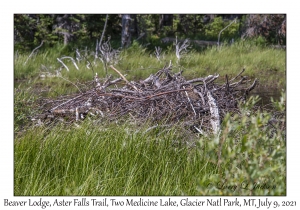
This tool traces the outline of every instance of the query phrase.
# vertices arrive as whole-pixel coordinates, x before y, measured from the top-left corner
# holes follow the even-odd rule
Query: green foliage
[[[43,41],[47,47],[52,47],[58,44],[83,44],[87,46],[95,45],[97,39],[98,41],[102,34],[106,17],[106,14],[14,14],[14,32],[15,50],[22,52],[32,50]],[[153,37],[157,36],[158,40],[166,36],[172,37],[176,36],[186,38],[206,40],[217,40],[219,32],[228,25],[231,21],[226,20],[224,15],[219,15],[210,22],[204,22],[204,14],[169,14],[167,19],[164,23],[163,15],[159,14],[135,14],[131,15],[132,19],[131,31],[133,40],[138,38],[144,45],[149,41],[154,41]],[[243,15],[237,20],[238,21],[222,32],[221,37],[222,42],[240,38],[241,34],[247,37],[254,37],[263,36],[267,44],[274,43],[285,44],[285,25],[286,23],[284,15]],[[105,37],[111,37],[111,41],[119,44],[115,47],[120,47],[122,27],[121,24],[121,15],[109,14],[108,17],[107,27],[105,31]],[[151,42],[150,47],[154,48]],[[261,37],[257,40],[261,42]]]
[[[176,35],[181,36],[188,37],[186,36],[192,37],[196,37],[200,35],[198,34],[201,34],[204,27],[203,20],[203,16],[205,15],[193,14],[179,14],[181,15],[176,15],[176,17],[174,20],[174,24],[176,27]]]
[[[286,109],[286,93],[282,90],[280,99],[279,101],[275,100],[272,96],[271,99],[271,101],[276,110],[280,112],[284,112]]]
[[[218,39],[218,36],[222,29],[223,29],[228,25],[229,25],[231,21],[225,21],[221,18],[223,17],[218,17],[214,18],[213,22],[209,24],[204,27],[205,35],[209,38],[207,39],[216,40]],[[239,32],[240,22],[236,21],[238,22],[234,23],[222,32],[221,37],[222,40],[230,40],[233,38],[239,37],[238,36]]]
[[[259,111],[255,112],[251,111],[251,107],[256,103],[258,98],[252,98],[246,104],[242,106],[242,116],[237,116],[231,117],[227,115],[222,124],[222,131],[220,135],[215,137],[214,140],[207,140],[204,142],[200,142],[200,145],[205,148],[205,152],[207,159],[218,166],[218,173],[210,174],[206,175],[199,180],[199,194],[204,195],[286,195],[286,143],[285,134],[278,124],[274,130],[267,126],[271,117],[269,113]],[[282,98],[280,103],[282,107],[284,99]]]
[[[83,24],[84,24],[87,31],[87,36],[85,36],[89,39],[100,39],[104,27],[106,15],[102,15],[98,14],[100,15],[86,15]],[[110,21],[111,16],[110,15],[108,21]]]
[[[267,45],[267,40],[262,36],[258,36],[258,37],[254,39],[254,41],[255,45],[259,46],[264,47]]]
[[[143,47],[138,41],[134,40],[130,46],[130,47],[126,49],[127,53],[138,55],[138,54],[142,55],[145,54],[146,48]]]
[[[41,43],[42,39],[46,45],[52,47],[60,43],[67,42],[80,43],[89,41],[89,44],[91,44],[91,39],[94,42],[101,37],[106,15],[92,15],[70,14],[62,15],[64,14],[33,14],[29,15],[25,14],[14,14],[15,49],[23,52],[32,49]],[[114,25],[110,22],[113,21],[118,24],[117,18],[116,20],[116,15],[109,15],[109,24]],[[106,30],[108,34],[112,34],[121,31],[116,31],[114,27],[110,27]]]
[[[57,38],[59,38],[57,34],[52,33],[52,27],[54,23],[54,16],[46,15],[42,14],[37,17],[36,24],[36,31],[34,35],[35,37],[35,44],[39,44],[43,39],[48,44],[50,45],[54,45],[59,39]]]
[[[14,32],[15,48],[19,49],[20,50],[27,50],[31,48],[29,47],[32,47],[34,43],[34,33],[36,29],[36,22],[34,18],[30,15],[26,15],[16,14],[14,16]]]

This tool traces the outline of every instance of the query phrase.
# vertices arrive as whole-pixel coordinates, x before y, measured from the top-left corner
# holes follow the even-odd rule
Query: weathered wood
[[[131,19],[129,14],[123,14],[122,17],[122,32],[121,47],[124,48],[128,47],[131,43],[131,33],[130,29],[131,25]]]
[[[218,134],[220,130],[220,119],[218,106],[216,101],[212,95],[210,91],[207,91],[208,102],[210,109],[211,118],[210,120],[212,129],[214,134]]]
[[[54,107],[34,118],[36,123],[38,118],[41,122],[47,119],[55,120],[57,118],[61,119],[65,117],[67,121],[73,122],[81,120],[89,113],[95,117],[104,117],[108,120],[118,120],[123,117],[128,116],[136,121],[145,122],[161,123],[163,121],[169,125],[176,124],[180,122],[184,122],[185,126],[190,127],[195,132],[202,134],[211,133],[218,134],[220,130],[220,125],[224,116],[228,112],[239,112],[237,105],[238,100],[240,100],[256,86],[256,79],[251,85],[247,85],[248,80],[241,75],[234,77],[237,81],[227,78],[224,84],[220,84],[214,83],[220,75],[209,75],[204,77],[187,80],[182,76],[182,72],[173,73],[171,62],[154,74],[152,74],[146,79],[134,82],[129,82],[123,74],[113,66],[110,67],[122,77],[113,80],[109,77],[105,79],[99,79],[96,74],[93,82],[89,83],[93,85],[88,91],[68,96],[62,96],[56,100],[47,100],[47,106]],[[114,85],[114,88],[110,88],[109,85]]]

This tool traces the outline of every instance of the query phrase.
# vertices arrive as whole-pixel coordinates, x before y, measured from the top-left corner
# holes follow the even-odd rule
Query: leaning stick
[[[68,67],[65,65],[61,59],[57,58],[58,61],[65,67],[67,71],[69,71]]]
[[[243,68],[241,72],[239,74],[229,81],[230,82],[234,81],[234,80],[240,76],[245,70],[245,68]]]
[[[38,49],[42,46],[44,41],[42,41],[40,45],[34,49],[26,60],[24,64],[25,66],[26,64],[29,59],[37,49]]]
[[[79,69],[75,61],[72,57],[68,56],[65,56],[60,58],[61,60],[64,59],[70,59],[74,65],[77,70],[79,70]]]
[[[114,67],[111,65],[110,64],[110,68],[111,68],[120,75],[125,82],[136,90],[138,91],[138,88],[132,84],[122,75],[120,71],[119,71]]]
[[[196,117],[197,115],[197,114],[194,108],[188,95],[187,91],[184,91],[187,97],[188,101],[190,104],[193,111],[195,115]],[[185,89],[185,86],[183,86],[183,89]]]
[[[49,110],[51,112],[61,106],[74,100],[78,98],[83,96],[83,94],[80,95],[65,102],[64,103],[60,104],[57,106]]]
[[[63,79],[68,82],[69,82],[75,86],[80,92],[81,94],[82,92],[77,85],[72,82],[69,80],[61,76],[57,76]]]

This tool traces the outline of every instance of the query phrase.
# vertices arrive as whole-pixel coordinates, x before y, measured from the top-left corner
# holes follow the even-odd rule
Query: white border
[[[205,14],[214,13],[239,13],[243,14],[254,13],[287,13],[287,161],[287,196],[279,197],[267,197],[271,200],[297,200],[300,206],[298,193],[300,188],[297,176],[299,172],[299,139],[297,131],[299,123],[299,97],[297,85],[299,82],[299,57],[299,13],[296,9],[298,5],[292,1],[288,2],[265,0],[239,1],[241,0],[195,1],[164,1],[160,0],[144,1],[128,1],[124,0],[100,1],[59,1],[55,0],[49,1],[39,1],[27,0],[25,1],[1,1],[1,17],[0,15],[1,27],[1,75],[0,80],[1,102],[1,108],[0,127],[1,131],[0,164],[1,168],[0,191],[0,206],[3,206],[3,199],[7,198],[11,200],[26,200],[30,197],[13,197],[13,13],[20,13],[111,13],[115,14],[122,13],[134,13],[138,14],[143,13],[201,13]],[[47,197],[48,200],[53,200],[57,197]],[[200,197],[200,199],[213,198],[211,197]],[[127,199],[124,197],[115,197],[118,199]],[[179,201],[181,197],[174,198]],[[73,197],[67,197],[67,199],[73,199]],[[239,200],[245,197],[238,197]],[[265,197],[255,197],[263,199]],[[36,196],[34,199],[39,200]]]

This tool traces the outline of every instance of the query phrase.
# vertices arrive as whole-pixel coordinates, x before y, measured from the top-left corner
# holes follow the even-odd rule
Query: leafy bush
[[[267,45],[267,40],[262,36],[258,36],[258,37],[254,39],[255,45],[263,47]]]
[[[253,113],[250,108],[257,102],[258,98],[251,98],[245,105],[241,106],[242,112],[241,116],[236,115],[232,117],[228,115],[224,118],[222,133],[211,140],[199,141],[199,145],[203,150],[205,158],[218,167],[217,173],[208,174],[202,177],[199,181],[199,194],[204,195],[286,195],[286,147],[285,132],[280,123],[274,124],[270,127],[270,121],[272,117],[269,113],[257,111]],[[275,103],[279,112],[284,112],[285,108],[285,95],[283,94],[280,101]],[[278,120],[278,122],[285,122],[284,116]]]
[[[213,40],[217,40],[219,35],[220,31],[228,25],[231,23],[226,21],[225,21],[221,18],[223,17],[217,17],[215,18],[214,18],[213,22],[205,26],[204,31],[205,35],[210,39]],[[234,23],[222,32],[221,37],[221,39],[225,39],[230,40],[238,35],[240,22],[235,22],[237,23]]]

